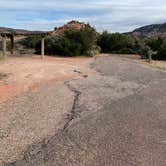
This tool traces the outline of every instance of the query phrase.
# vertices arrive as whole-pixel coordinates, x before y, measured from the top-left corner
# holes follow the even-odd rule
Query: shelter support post
[[[10,39],[11,39],[11,49],[10,52],[11,50],[11,55],[15,54],[14,53],[14,35],[12,35]]]
[[[41,42],[41,58],[43,59],[45,55],[45,39],[46,38],[42,37]]]
[[[2,38],[2,45],[3,53],[3,57],[6,58],[7,57],[6,48],[6,35],[3,35]]]

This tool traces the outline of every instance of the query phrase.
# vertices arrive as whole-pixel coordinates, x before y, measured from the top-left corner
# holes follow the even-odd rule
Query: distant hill
[[[162,23],[164,24],[155,24],[149,25],[139,28],[138,28],[131,32],[127,33],[124,33],[130,35],[131,35],[135,37],[144,38],[158,38],[156,37],[166,38],[166,23]]]
[[[42,31],[32,31],[21,29],[8,28],[4,27],[0,27],[0,33],[4,32],[9,33],[16,33],[22,35],[34,34],[47,33],[51,35],[56,36],[64,34],[65,31],[71,29],[79,30],[86,27],[87,26],[91,26],[82,22],[76,21],[71,21],[69,22],[63,26],[61,27],[55,28],[53,29],[55,30],[46,32]]]
[[[37,33],[41,33],[43,31],[32,31],[21,29],[8,28],[4,27],[0,27],[0,33],[4,32],[2,33],[6,32],[4,33],[15,33],[24,35],[36,33],[37,35]]]

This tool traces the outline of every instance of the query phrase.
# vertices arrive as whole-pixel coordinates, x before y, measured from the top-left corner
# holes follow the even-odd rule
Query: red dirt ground
[[[8,74],[7,78],[4,78],[0,80],[0,103],[18,96],[19,95],[41,85],[42,84],[48,83],[54,81],[59,81],[68,79],[78,77],[78,73],[74,72],[74,70],[79,70],[86,74],[89,72],[86,66],[87,66],[92,59],[90,58],[65,58],[49,57],[45,57],[43,60],[36,56],[32,56],[34,57],[11,57],[6,60],[0,62],[0,73]]]

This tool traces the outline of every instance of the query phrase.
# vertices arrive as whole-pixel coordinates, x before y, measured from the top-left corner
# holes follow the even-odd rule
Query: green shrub
[[[134,39],[134,43],[133,48],[132,48],[135,53],[140,55],[142,58],[143,59],[147,59],[148,57],[148,48],[144,40],[140,39]]]
[[[97,39],[97,35],[96,31],[92,28],[88,26],[80,30],[75,30],[71,29],[66,31],[64,34],[64,35],[57,37],[47,37],[45,41],[45,53],[48,55],[53,55],[72,56],[81,56],[79,55],[93,56],[96,52],[94,51],[94,47],[95,48],[99,50],[96,44]],[[39,53],[40,51],[40,42],[38,42],[38,44],[36,46],[36,52]]]
[[[27,48],[35,48],[37,44],[41,41],[41,35],[31,35],[29,36],[28,36],[23,39],[19,41],[19,45],[20,44]]]
[[[111,34],[106,31],[102,33],[98,39],[98,42],[97,42],[100,47],[101,47],[101,51],[104,53],[118,53],[121,52],[122,54],[124,49],[124,54],[125,52],[130,53],[130,52],[132,53],[134,52],[130,49],[133,47],[133,43],[131,39],[132,38],[130,38],[126,35],[117,33],[113,34]]]
[[[119,50],[118,53],[121,54],[134,54],[136,53],[132,50],[134,49],[128,48],[123,48]]]
[[[153,59],[156,60],[166,60],[166,41],[163,42],[163,43],[159,48],[156,54],[153,55]]]
[[[101,51],[104,53],[110,53],[127,54],[138,54],[144,59],[148,57],[148,53],[147,55],[148,49],[148,44],[153,46],[155,50],[155,43],[148,41],[148,42],[141,39],[136,38],[122,34],[117,33],[111,34],[106,31],[99,36],[98,40],[98,44],[101,48]],[[158,48],[161,41],[160,42],[160,38],[157,42],[157,48]]]
[[[160,48],[164,41],[162,38],[157,38],[159,39],[149,39],[144,42],[146,42],[146,46],[147,45],[154,51],[158,51],[159,47]]]
[[[152,57],[155,61],[156,60],[166,60],[166,39],[159,38],[157,39],[148,39],[146,42],[146,44],[154,51],[154,55],[153,53]]]

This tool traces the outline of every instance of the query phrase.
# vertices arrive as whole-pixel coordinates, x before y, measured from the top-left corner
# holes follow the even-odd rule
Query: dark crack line
[[[77,116],[77,111],[79,98],[81,94],[81,92],[77,90],[77,89],[72,86],[71,86],[69,81],[67,81],[63,83],[74,93],[74,99],[70,115],[68,116],[68,120],[64,126],[63,130],[66,130],[70,124]]]
[[[45,139],[39,142],[29,146],[24,154],[22,158],[12,162],[8,163],[7,162],[2,165],[5,166],[15,166],[21,162],[22,161],[26,161],[27,159],[31,159],[35,158],[38,154],[43,153],[45,154],[47,149],[47,146],[60,135],[64,132],[65,132],[67,128],[68,128],[70,124],[77,116],[78,103],[81,92],[77,90],[77,89],[72,86],[71,87],[70,81],[74,81],[74,79],[69,81],[64,82],[64,83],[69,89],[71,91],[74,93],[74,99],[71,111],[67,118],[68,119],[63,128],[56,132],[56,134],[51,137],[47,139]],[[37,151],[34,149],[38,149]]]

